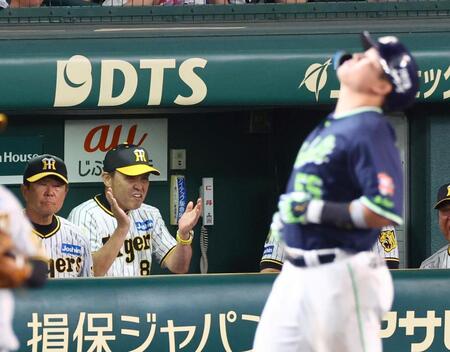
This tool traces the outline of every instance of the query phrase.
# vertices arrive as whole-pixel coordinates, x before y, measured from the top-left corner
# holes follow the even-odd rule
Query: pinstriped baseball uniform
[[[382,228],[377,240],[372,249],[372,251],[384,258],[389,268],[399,268],[399,254],[396,231],[393,226],[387,226]],[[284,246],[282,242],[274,237],[270,231],[264,245],[264,249],[260,264],[260,270],[269,268],[281,270],[285,255],[284,250]]]
[[[152,255],[162,264],[164,260],[176,246],[176,241],[171,235],[167,229],[158,209],[146,204],[142,204],[140,208],[127,212],[130,219],[130,228],[123,245],[116,259],[105,276],[119,277],[132,276],[146,276],[150,275],[152,260]],[[73,209],[69,215],[69,220],[81,227],[85,228],[90,241],[91,251],[95,252],[103,246],[115,230],[117,226],[117,222],[111,211],[105,195],[101,194],[81,204]]]
[[[397,269],[399,266],[399,251],[396,231],[394,226],[387,226],[382,228],[378,236],[377,240],[371,250],[376,253],[385,259],[386,263],[390,269]]]
[[[50,225],[41,225],[33,223],[34,228],[33,233],[42,239],[42,243],[49,258],[49,272],[48,276],[52,278],[64,278],[87,277],[92,276],[92,260],[89,242],[87,238],[82,232],[82,230],[67,220],[58,216],[54,215]]]
[[[11,236],[15,246],[15,254],[24,255],[28,257],[38,256],[42,254],[39,242],[32,234],[32,227],[28,220],[23,213],[22,207],[12,193],[4,187],[0,185],[0,229]],[[13,295],[9,289],[0,289],[0,351],[16,350],[19,346],[17,339],[14,334],[12,328],[12,323],[14,307]]]
[[[283,242],[279,239],[275,237],[270,230],[265,242],[263,254],[260,263],[260,270],[271,268],[274,269],[281,270],[282,264],[283,264],[285,255]]]
[[[450,269],[450,245],[446,245],[440,249],[435,253],[421,263],[420,269]]]

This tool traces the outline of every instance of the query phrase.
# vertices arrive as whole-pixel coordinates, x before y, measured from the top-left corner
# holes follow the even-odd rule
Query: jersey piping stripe
[[[384,210],[378,206],[372,203],[367,197],[364,196],[360,198],[363,205],[364,205],[375,213],[395,222],[396,224],[401,225],[403,224],[403,221],[401,217],[393,213]]]
[[[108,214],[114,217],[114,214],[108,209],[104,206],[98,198],[101,195],[97,195],[93,198],[96,203],[97,203],[100,208]]]
[[[384,258],[385,260],[386,261],[400,262],[401,261],[397,258],[387,257]]]
[[[261,263],[268,262],[277,264],[281,265],[284,263],[282,262],[277,260],[269,259],[263,259],[262,258]]]
[[[56,216],[57,225],[54,230],[47,234],[43,234],[39,232],[34,229],[31,231],[35,234],[41,238],[49,238],[56,234],[59,230],[61,226],[61,224],[59,218]]]
[[[160,263],[161,267],[162,267],[166,259],[175,249],[176,247],[176,245],[172,247],[161,260]]]
[[[353,293],[355,300],[355,312],[357,316],[357,317],[360,339],[362,350],[364,352],[366,351],[364,335],[364,333],[362,325],[361,314],[360,309],[359,294],[354,275],[352,268],[348,263],[347,266],[349,273],[352,285]]]

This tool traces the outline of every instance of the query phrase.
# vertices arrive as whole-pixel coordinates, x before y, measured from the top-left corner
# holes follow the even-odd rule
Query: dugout
[[[215,224],[209,230],[209,272],[240,272],[257,271],[262,247],[278,195],[283,189],[299,146],[306,135],[332,108],[338,93],[338,85],[329,59],[337,49],[360,50],[358,33],[368,29],[374,36],[397,34],[416,55],[421,71],[421,88],[417,105],[402,115],[393,117],[401,130],[407,184],[405,208],[406,226],[403,230],[402,259],[404,266],[414,267],[445,243],[438,230],[432,206],[437,188],[449,179],[450,163],[446,151],[449,131],[448,106],[450,99],[450,1],[378,3],[349,2],[335,3],[310,3],[299,5],[262,4],[246,6],[201,6],[132,8],[64,7],[7,10],[0,12],[0,110],[10,114],[10,126],[0,139],[0,180],[16,192],[25,160],[34,153],[51,153],[67,159],[66,151],[71,153],[86,142],[80,134],[79,145],[65,145],[69,136],[75,141],[78,134],[67,134],[68,120],[75,125],[99,119],[107,124],[115,121],[162,120],[167,122],[166,164],[158,166],[166,171],[166,180],[151,182],[148,203],[159,207],[165,219],[169,219],[169,177],[174,174],[185,174],[189,199],[196,198],[202,177],[214,177]],[[72,184],[61,215],[66,216],[73,207],[101,190],[101,183],[77,182]],[[186,149],[186,170],[171,170],[170,149]],[[199,272],[199,236],[195,240],[191,272]]]

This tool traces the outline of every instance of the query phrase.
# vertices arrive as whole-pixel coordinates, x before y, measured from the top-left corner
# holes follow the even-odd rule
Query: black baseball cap
[[[434,209],[438,209],[446,202],[450,201],[450,183],[446,183],[440,187],[437,193],[437,201],[434,207]]]
[[[149,163],[148,153],[145,148],[131,144],[123,143],[108,151],[103,162],[103,168],[105,172],[110,172],[117,171],[128,176],[135,176],[147,173],[151,173],[156,175],[160,175],[160,172]]]
[[[65,183],[68,184],[67,169],[65,164],[63,160],[53,155],[48,154],[44,154],[33,158],[29,160],[24,173],[23,178],[23,183],[29,182],[32,183],[37,181],[45,177],[50,176],[54,176],[60,179]]]

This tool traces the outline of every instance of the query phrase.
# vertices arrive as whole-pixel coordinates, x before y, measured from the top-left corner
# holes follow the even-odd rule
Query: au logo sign
[[[305,86],[309,91],[314,93],[316,101],[319,101],[319,96],[320,92],[326,84],[328,76],[327,75],[327,70],[331,63],[331,59],[329,59],[322,64],[318,63],[314,63],[308,67],[306,71],[302,82],[300,83],[299,88]]]
[[[90,60],[86,57],[81,55],[74,55],[69,60],[57,60],[57,68],[54,107],[69,107],[76,106],[84,102],[90,95],[94,84],[98,84],[99,95],[98,102],[98,107],[115,106],[120,106],[130,101],[136,93],[140,78],[149,76],[140,71],[150,71],[150,77],[149,82],[143,82],[149,88],[147,106],[157,106],[161,104],[163,93],[165,71],[178,68],[176,59],[139,59],[139,72],[130,62],[123,60],[100,60],[100,83],[93,82],[93,67]],[[191,96],[183,96],[179,94],[174,100],[175,104],[184,106],[197,104],[203,101],[207,94],[207,86],[200,76],[193,69],[204,69],[208,61],[201,58],[189,58],[180,63],[178,69],[178,78],[192,90]],[[119,72],[124,77],[122,91],[117,95],[113,96],[114,79]]]
[[[103,170],[103,162],[106,152],[123,142],[140,146],[136,151],[136,160],[147,161],[161,171],[160,175],[151,175],[151,181],[167,181],[167,156],[168,152],[167,131],[167,119],[126,119],[76,120],[65,120],[64,151],[65,160],[71,182],[101,182],[101,174]]]

